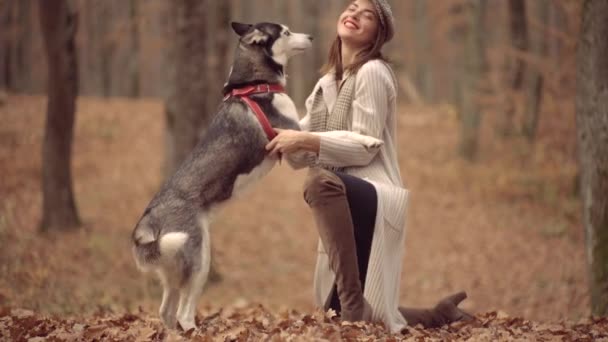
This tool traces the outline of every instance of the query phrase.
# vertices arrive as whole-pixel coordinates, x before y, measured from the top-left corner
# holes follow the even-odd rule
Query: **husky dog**
[[[260,123],[250,108],[238,98],[227,98],[219,107],[218,111],[204,135],[180,167],[164,184],[148,205],[132,233],[133,253],[138,267],[144,271],[155,271],[161,279],[164,291],[159,312],[161,319],[167,327],[176,328],[178,323],[184,331],[195,327],[195,312],[198,299],[207,280],[210,262],[210,250],[209,227],[211,214],[219,205],[232,198],[237,191],[268,173],[278,160],[267,157],[265,149],[268,139]],[[289,58],[311,46],[312,37],[306,34],[292,32],[285,26],[272,23],[260,23],[253,25],[232,22],[231,27],[240,36],[233,63],[224,92],[250,85],[265,84],[285,84],[284,69]],[[297,110],[293,102],[285,93],[263,93],[250,96],[264,111],[272,127],[299,130]]]

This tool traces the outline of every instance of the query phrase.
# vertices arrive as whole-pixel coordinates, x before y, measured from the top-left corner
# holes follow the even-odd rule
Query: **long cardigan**
[[[373,184],[378,194],[377,213],[364,291],[364,296],[373,308],[373,321],[382,321],[394,334],[406,327],[407,323],[398,310],[400,279],[404,247],[406,206],[409,192],[403,187],[397,160],[396,139],[396,83],[392,72],[383,61],[373,60],[363,65],[357,73],[354,99],[351,107],[352,121],[348,131],[312,132],[320,138],[320,150],[317,157],[319,163],[340,167],[346,167],[345,173],[364,179]],[[314,279],[314,292],[316,305],[322,307],[326,302],[335,281],[335,275],[330,269],[327,255],[319,239],[318,254]],[[306,102],[307,114],[300,120],[301,130],[309,130],[310,114],[313,97],[319,87],[322,88],[324,101],[330,112],[334,105],[337,97],[337,87],[333,74],[329,73],[319,80]],[[292,167],[297,168],[308,166],[307,159],[310,152],[302,152],[285,156]]]

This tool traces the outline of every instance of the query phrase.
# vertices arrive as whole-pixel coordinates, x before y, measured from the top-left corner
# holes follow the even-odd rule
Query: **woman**
[[[310,167],[304,187],[304,197],[311,208],[320,237],[319,251],[314,280],[316,303],[325,309],[334,308],[345,321],[371,320],[384,322],[393,333],[418,322],[426,327],[438,326],[467,316],[457,306],[466,296],[463,292],[449,297],[431,309],[416,309],[398,308],[399,288],[404,242],[405,212],[408,192],[403,186],[397,161],[396,140],[396,83],[394,75],[382,56],[381,48],[394,34],[393,16],[386,0],[356,0],[350,4],[340,16],[337,25],[337,37],[330,50],[329,59],[324,69],[325,74],[318,82],[306,103],[307,115],[299,122],[303,131],[277,130],[278,134],[266,147],[271,155],[283,155],[294,168]]]

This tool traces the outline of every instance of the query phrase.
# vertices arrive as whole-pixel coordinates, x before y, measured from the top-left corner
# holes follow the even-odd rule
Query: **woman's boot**
[[[346,321],[371,320],[371,308],[363,296],[357,261],[357,255],[353,224],[344,184],[338,176],[331,172],[320,168],[310,168],[305,184],[304,191],[304,198],[312,210],[315,222],[324,248],[328,255],[330,268],[336,275],[336,288],[341,307],[341,318]]]
[[[459,303],[468,297],[465,292],[459,292],[443,299],[432,309],[420,309],[399,307],[399,310],[406,320],[409,326],[415,326],[420,323],[425,328],[435,328],[461,320],[470,320],[475,318],[473,316],[458,308]]]

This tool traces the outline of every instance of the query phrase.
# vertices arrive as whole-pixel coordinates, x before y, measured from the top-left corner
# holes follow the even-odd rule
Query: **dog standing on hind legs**
[[[267,157],[265,147],[274,132],[271,128],[298,129],[298,117],[295,104],[282,90],[285,85],[284,69],[289,58],[311,47],[312,36],[300,33],[293,33],[285,26],[272,23],[261,23],[254,25],[232,23],[232,28],[240,37],[228,81],[224,87],[225,98],[204,135],[180,167],[164,184],[148,205],[132,233],[133,253],[138,267],[144,271],[155,271],[161,280],[164,290],[159,313],[164,324],[172,328],[179,326],[186,331],[195,327],[196,307],[209,273],[210,255],[209,226],[211,213],[240,190],[268,173],[278,160]]]

